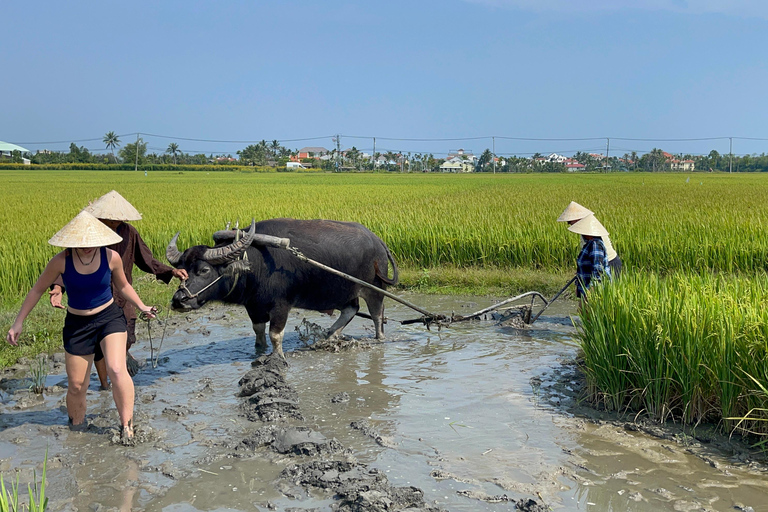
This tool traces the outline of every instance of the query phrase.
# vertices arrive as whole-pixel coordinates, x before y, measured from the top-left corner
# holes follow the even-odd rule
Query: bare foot
[[[122,444],[131,444],[134,439],[134,431],[132,423],[132,420],[130,420],[127,425],[121,426],[120,431],[120,436]]]

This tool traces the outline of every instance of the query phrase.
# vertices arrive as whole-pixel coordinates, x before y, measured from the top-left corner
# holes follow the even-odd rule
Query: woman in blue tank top
[[[17,346],[24,321],[51,284],[60,276],[64,281],[69,297],[63,336],[68,387],[66,401],[70,427],[74,430],[85,430],[86,397],[96,345],[103,351],[112,385],[113,396],[121,423],[121,437],[124,442],[131,442],[133,434],[134,385],[126,367],[125,352],[127,333],[125,316],[112,295],[112,286],[141,312],[153,319],[155,309],[144,304],[126,279],[120,255],[104,246],[119,242],[122,238],[84,210],[49,240],[52,245],[67,248],[52,258],[23,302],[21,309],[7,335],[7,342]]]

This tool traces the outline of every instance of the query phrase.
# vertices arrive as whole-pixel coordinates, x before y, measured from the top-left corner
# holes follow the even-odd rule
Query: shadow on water
[[[530,329],[499,327],[489,320],[462,323],[440,330],[398,323],[414,314],[402,306],[387,304],[387,340],[372,340],[372,323],[356,318],[344,333],[365,344],[342,352],[308,351],[295,328],[303,318],[326,327],[333,321],[318,313],[298,311],[291,315],[284,342],[289,364],[284,379],[298,394],[302,420],[287,420],[283,423],[304,426],[340,443],[345,449],[337,458],[356,461],[381,471],[393,486],[415,486],[423,491],[426,499],[449,511],[511,511],[515,499],[531,497],[558,510],[732,510],[735,505],[764,503],[768,479],[721,452],[689,450],[690,446],[628,429],[619,422],[596,421],[574,401],[580,383],[568,363],[578,351],[570,319],[574,304],[555,305]],[[241,414],[238,381],[250,368],[255,355],[250,321],[242,308],[217,306],[192,314],[172,317],[157,367],[146,366],[136,377],[136,423],[148,433],[146,441],[130,448],[112,443],[108,430],[118,423],[110,392],[99,392],[93,382],[88,398],[88,418],[100,428],[84,433],[68,432],[62,405],[64,389],[47,393],[42,402],[21,404],[25,392],[5,393],[0,404],[0,469],[4,474],[18,468],[22,483],[31,481],[49,449],[47,493],[55,510],[132,510],[173,512],[308,509],[331,511],[333,493],[291,490],[279,473],[289,465],[312,460],[310,456],[292,456],[261,448],[244,455],[234,447],[265,423],[249,421]],[[491,305],[491,298],[415,296],[411,300],[431,311],[456,311],[463,314]],[[141,361],[150,357],[146,331],[139,328],[140,345],[131,351]],[[49,383],[61,382],[64,373],[49,376]]]

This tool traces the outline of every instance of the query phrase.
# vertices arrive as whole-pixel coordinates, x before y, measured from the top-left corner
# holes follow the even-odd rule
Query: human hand
[[[146,305],[140,308],[139,307],[142,317],[150,319],[152,318],[156,318],[157,311],[158,311],[157,307],[153,306],[151,307]]]
[[[62,303],[62,299],[63,295],[61,286],[55,284],[52,289],[48,292],[50,296],[50,302],[52,306],[56,308],[65,309]]]
[[[187,279],[188,279],[188,274],[186,270],[182,269],[173,269],[172,274],[173,272],[173,276],[183,281]]]
[[[22,330],[21,326],[14,324],[9,330],[6,339],[8,343],[14,346],[17,346],[19,337]]]

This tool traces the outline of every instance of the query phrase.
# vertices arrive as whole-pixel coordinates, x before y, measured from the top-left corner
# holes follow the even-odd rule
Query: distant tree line
[[[263,140],[236,152],[237,158],[230,155],[206,155],[201,153],[191,154],[183,152],[176,143],[170,143],[167,149],[161,154],[147,152],[147,145],[142,139],[122,145],[117,135],[112,131],[105,134],[103,140],[108,153],[91,153],[87,148],[71,143],[68,152],[44,151],[28,155],[32,164],[45,165],[68,164],[117,164],[141,166],[176,165],[221,165],[283,168],[298,152],[282,146],[278,140],[269,141]],[[768,155],[722,155],[713,149],[708,155],[671,154],[656,148],[642,155],[634,152],[608,157],[578,151],[572,158],[584,165],[584,172],[642,171],[647,172],[665,172],[681,170],[675,162],[694,161],[695,171],[768,172]],[[437,158],[431,153],[376,152],[371,159],[354,146],[341,152],[334,149],[321,159],[306,158],[301,161],[305,166],[320,170],[341,172],[358,171],[438,172],[446,159]],[[490,149],[486,149],[474,162],[474,172],[526,173],[535,172],[568,172],[565,163],[548,161],[539,152],[530,157],[508,156],[496,159]],[[16,150],[11,156],[11,163],[21,163],[23,155]],[[462,155],[462,159],[468,159],[469,155]]]

